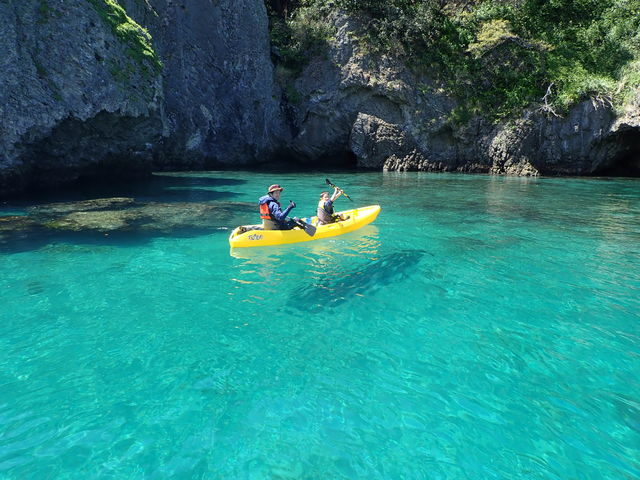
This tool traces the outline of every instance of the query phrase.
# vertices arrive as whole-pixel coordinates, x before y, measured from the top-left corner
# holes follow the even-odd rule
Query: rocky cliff
[[[607,102],[591,99],[580,103],[564,116],[549,115],[537,110],[526,111],[521,118],[497,125],[478,117],[460,126],[450,120],[456,102],[442,93],[429,78],[418,77],[396,58],[372,57],[359,43],[362,33],[354,19],[338,15],[333,19],[336,31],[327,57],[313,59],[294,84],[302,99],[295,109],[296,134],[290,147],[309,163],[321,162],[328,153],[333,157],[350,158],[353,164],[374,169],[475,172],[482,173],[528,175],[557,175],[640,174],[640,92],[621,114],[616,114]]]
[[[136,21],[149,29],[158,52],[164,63],[164,80],[166,129],[161,142],[156,149],[156,167],[178,168],[201,168],[218,164],[241,165],[256,163],[273,154],[288,136],[281,112],[280,95],[273,78],[266,9],[261,0],[121,0],[127,11]]]
[[[374,56],[359,43],[360,27],[353,18],[338,14],[326,20],[335,28],[328,53],[312,58],[290,85],[276,85],[269,41],[267,12],[261,0],[2,0],[0,10],[0,195],[42,185],[55,185],[86,176],[125,175],[157,169],[198,169],[224,165],[253,165],[280,155],[306,165],[329,164],[377,169],[478,172],[500,174],[540,175],[640,174],[640,94],[619,113],[604,101],[588,100],[574,107],[568,114],[560,117],[532,110],[513,120],[498,125],[478,117],[460,125],[451,120],[456,103],[429,79],[407,68],[400,59]],[[295,98],[280,93],[293,90]]]
[[[9,0],[0,2],[0,63],[0,190],[5,192],[18,190],[32,184],[54,184],[75,178],[84,173],[117,169],[135,170],[150,159],[147,153],[151,144],[159,138],[163,127],[162,109],[163,87],[159,67],[154,60],[144,57],[142,43],[135,43],[145,38],[143,30],[133,31],[133,37],[119,38],[114,24],[103,20],[104,10],[98,10],[85,0],[26,2]]]
[[[0,192],[5,194],[31,187],[60,184],[83,176],[128,175],[156,168],[201,168],[218,163],[235,164],[255,163],[272,154],[287,136],[280,112],[279,94],[273,82],[266,11],[262,2],[253,0],[195,0],[178,2],[170,0],[54,0],[0,1],[0,118]]]

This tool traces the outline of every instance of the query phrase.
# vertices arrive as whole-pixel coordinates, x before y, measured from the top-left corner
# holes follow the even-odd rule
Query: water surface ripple
[[[0,205],[0,479],[212,479],[640,479],[640,181],[628,179],[532,179],[404,173],[344,173],[331,176],[359,205],[382,204],[377,222],[355,233],[322,241],[273,248],[228,250],[228,227],[258,220],[253,204],[270,183],[285,185],[283,199],[297,201],[296,215],[311,215],[326,175],[227,172],[158,175],[148,184],[79,192],[68,198],[44,198]],[[111,197],[129,198],[124,217],[110,200],[90,207],[72,202]],[[152,205],[162,205],[162,215],[146,215]],[[351,207],[349,200],[339,199],[338,207]]]

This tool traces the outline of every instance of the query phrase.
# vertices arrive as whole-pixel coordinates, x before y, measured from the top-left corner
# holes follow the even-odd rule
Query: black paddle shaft
[[[327,178],[325,180],[327,185],[331,186],[331,187],[339,189],[345,197],[352,201],[353,201],[344,191],[335,185]]]

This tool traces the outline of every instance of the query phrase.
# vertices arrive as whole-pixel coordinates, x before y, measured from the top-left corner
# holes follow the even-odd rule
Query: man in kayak
[[[340,215],[334,214],[333,202],[342,195],[343,191],[336,187],[334,187],[334,191],[331,197],[329,197],[329,193],[326,191],[321,192],[317,210],[318,225],[330,224],[343,219]]]
[[[284,211],[281,209],[280,200],[281,193],[283,189],[280,185],[274,184],[269,187],[267,195],[262,196],[259,200],[260,217],[263,223],[263,229],[268,230],[289,230],[295,227],[296,223],[292,220],[286,218],[290,211],[297,206],[294,202],[290,201],[288,206]]]

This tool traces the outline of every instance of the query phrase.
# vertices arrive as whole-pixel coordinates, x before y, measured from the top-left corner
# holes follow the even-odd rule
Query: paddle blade
[[[314,236],[316,232],[316,228],[314,225],[303,222],[305,226],[304,227],[304,231],[310,236]]]
[[[296,224],[303,229],[306,234],[310,236],[314,236],[316,232],[316,228],[314,225],[310,224],[298,219],[293,219]]]
[[[329,179],[327,178],[326,177],[325,181],[327,185],[332,186],[333,186],[333,185]]]

